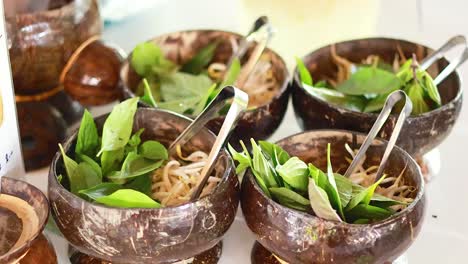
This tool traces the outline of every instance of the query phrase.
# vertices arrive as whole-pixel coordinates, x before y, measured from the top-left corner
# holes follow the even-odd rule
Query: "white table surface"
[[[468,146],[468,109],[464,107],[458,123],[449,138],[440,147],[441,171],[427,187],[428,201],[427,216],[421,233],[408,252],[409,263],[466,263],[463,257],[468,247],[468,194],[466,190],[468,179],[465,175],[468,154],[465,153]],[[105,29],[104,38],[114,42],[129,52],[133,46],[142,41],[159,34],[176,30],[194,28],[215,28],[241,32],[246,31],[241,26],[245,24],[241,19],[242,9],[238,1],[232,0],[223,1],[205,0],[173,0],[164,2],[152,9],[117,24],[112,24]],[[380,1],[374,35],[379,35],[404,38],[436,47],[455,34],[468,34],[468,21],[465,15],[468,6],[468,2],[463,0],[453,1],[420,0],[416,1],[395,0],[391,1]],[[250,250],[253,243],[253,236],[242,221],[242,217],[240,213],[224,240],[224,251],[220,264],[250,263]],[[290,105],[284,121],[271,140],[276,140],[300,131]],[[51,235],[59,257],[59,263],[69,263],[66,257],[67,246],[65,241],[52,234]],[[47,168],[29,174],[27,179],[45,190]],[[468,77],[468,65],[459,69],[463,77]]]

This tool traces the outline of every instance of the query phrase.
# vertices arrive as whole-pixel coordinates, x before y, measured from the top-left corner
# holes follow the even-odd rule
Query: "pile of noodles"
[[[177,159],[172,158],[166,165],[156,170],[152,176],[152,198],[158,201],[164,206],[177,206],[189,202],[192,193],[195,189],[201,179],[201,172],[206,163],[208,156],[208,154],[202,151],[196,151],[192,153],[187,157],[183,157],[183,156],[179,146],[177,149]],[[221,179],[218,177],[210,176],[207,183],[203,189],[200,197],[203,197],[211,193]]]
[[[258,107],[272,100],[275,95],[279,85],[278,81],[274,75],[272,62],[271,54],[263,52],[251,73],[246,73],[241,71],[241,74],[249,74],[245,84],[239,87],[249,95],[249,107]],[[208,70],[208,75],[214,80],[220,82],[226,73],[227,68],[226,64],[217,62],[209,65]],[[238,45],[235,39],[231,38],[230,41],[233,52],[236,52]],[[239,76],[238,79],[242,79]]]
[[[415,187],[407,185],[403,176],[406,169],[406,166],[398,176],[386,176],[385,178],[377,188],[375,192],[388,198],[390,198],[403,203],[408,204],[413,202],[412,193],[416,191]],[[355,171],[349,178],[353,183],[358,184],[364,187],[367,187],[371,185],[375,182],[378,166],[372,166],[368,168],[364,168],[365,157],[364,158]],[[348,152],[351,156],[351,158],[345,158],[350,163],[351,163],[358,150],[353,151],[350,146],[346,143],[345,147]],[[393,209],[397,211],[402,209],[407,206],[405,204],[392,206],[392,210]]]

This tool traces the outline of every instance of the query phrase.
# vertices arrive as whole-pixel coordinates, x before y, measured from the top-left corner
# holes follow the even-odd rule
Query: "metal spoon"
[[[422,61],[420,67],[422,70],[426,70],[434,63],[439,59],[443,57],[447,52],[451,50],[457,46],[462,45],[465,47],[462,53],[456,58],[446,67],[442,71],[434,80],[434,84],[437,85],[439,84],[468,59],[468,47],[467,42],[465,37],[461,35],[457,35],[448,40],[448,41],[437,50],[423,60]]]
[[[230,107],[223,124],[219,132],[208,157],[206,165],[201,172],[200,179],[191,196],[191,201],[196,200],[200,195],[213,169],[217,156],[226,143],[242,112],[247,109],[248,103],[248,95],[241,90],[232,86],[225,86],[217,96],[205,109],[179,136],[169,147],[169,153],[170,155],[174,154],[178,145],[182,145],[187,142],[202,129],[212,119],[219,116],[219,111],[226,105],[230,104]]]
[[[405,120],[412,113],[412,103],[409,97],[401,90],[397,90],[388,96],[384,106],[377,119],[361,146],[358,152],[343,176],[348,177],[355,171],[357,165],[360,164],[365,155],[366,152],[387,120],[390,115],[392,110],[398,101],[405,99],[405,104],[399,115],[392,134],[389,140],[377,172],[375,181],[378,181],[381,177],[391,152],[394,147]]]

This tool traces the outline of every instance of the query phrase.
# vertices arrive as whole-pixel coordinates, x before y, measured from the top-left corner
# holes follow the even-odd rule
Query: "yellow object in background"
[[[244,18],[242,20],[245,24],[242,28],[250,28],[253,21],[258,17],[262,15],[268,16],[273,26],[277,31],[269,46],[279,53],[285,60],[290,69],[295,66],[294,57],[296,56],[301,57],[315,49],[319,48],[330,43],[350,39],[360,38],[375,35],[377,24],[379,2],[372,0],[243,0],[242,6]]]

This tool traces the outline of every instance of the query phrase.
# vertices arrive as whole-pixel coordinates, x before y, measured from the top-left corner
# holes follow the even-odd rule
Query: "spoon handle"
[[[193,122],[189,125],[169,147],[169,154],[171,155],[175,152],[177,145],[182,145],[187,142],[203,128],[210,120],[219,115],[219,111],[226,105],[230,104],[230,107],[212,148],[208,156],[207,163],[201,172],[200,179],[191,196],[191,201],[196,200],[200,195],[209,177],[219,153],[227,141],[231,132],[235,126],[241,114],[248,107],[248,95],[241,90],[232,86],[225,86],[217,96]]]
[[[380,163],[375,180],[379,180],[382,174],[389,156],[396,142],[405,120],[412,112],[412,102],[403,90],[397,90],[388,96],[384,106],[377,119],[353,160],[346,172],[344,176],[349,177],[355,170],[357,165],[360,164],[368,149],[387,120],[390,115],[392,110],[398,101],[405,99],[405,104],[399,115],[392,134],[389,140]]]

